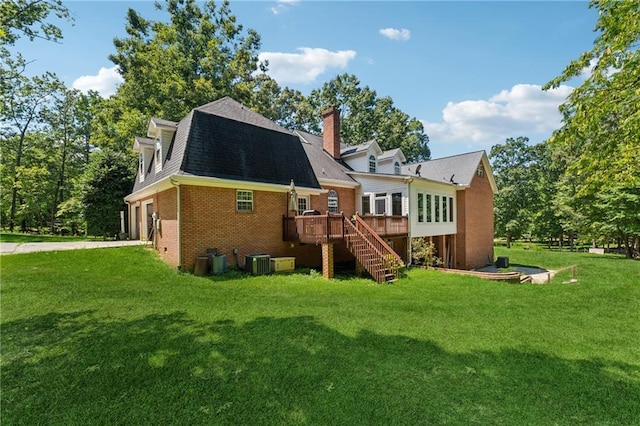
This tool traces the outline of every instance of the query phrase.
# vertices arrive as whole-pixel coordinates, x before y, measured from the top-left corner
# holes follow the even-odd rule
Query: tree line
[[[27,37],[33,42],[59,42],[64,36],[51,19],[71,19],[69,11],[60,0],[4,0],[0,6],[0,47],[2,99],[2,142],[0,216],[3,226],[24,231],[31,229],[74,233],[84,230],[92,234],[109,234],[118,230],[122,198],[131,190],[136,162],[131,153],[132,138],[145,134],[150,116],[179,121],[193,108],[225,96],[230,96],[285,127],[321,133],[321,112],[329,105],[338,107],[342,115],[341,137],[345,142],[355,144],[376,138],[383,149],[401,147],[410,160],[424,160],[430,157],[428,139],[421,122],[398,109],[390,97],[379,97],[373,89],[362,85],[355,75],[340,74],[306,96],[299,91],[281,86],[267,75],[268,63],[259,63],[260,35],[252,29],[244,29],[232,13],[228,1],[198,3],[194,0],[169,0],[155,5],[166,12],[167,21],[149,21],[133,9],[129,9],[126,18],[126,37],[113,39],[115,52],[108,57],[117,66],[124,80],[112,97],[103,100],[96,92],[83,93],[66,87],[53,71],[34,77],[26,76],[30,59],[9,50],[20,37]],[[105,186],[114,176],[121,180]]]
[[[640,3],[610,0],[599,0],[590,2],[590,7],[597,9],[599,19],[595,28],[597,35],[592,48],[570,63],[560,75],[544,86],[545,91],[589,71],[589,75],[560,108],[564,123],[545,143],[530,145],[525,137],[507,139],[505,143],[493,146],[490,155],[499,189],[495,202],[496,234],[507,238],[507,242],[524,236],[545,240],[557,238],[561,243],[566,235],[571,242],[575,237],[601,245],[614,241],[625,248],[627,257],[638,256],[640,249],[640,49]]]
[[[72,19],[62,0],[3,0],[0,4],[0,79],[2,102],[0,106],[2,149],[0,164],[0,220],[3,227],[22,230],[37,229],[53,232],[87,232],[98,235],[112,233],[119,229],[119,211],[123,209],[122,198],[131,191],[137,164],[130,147],[135,136],[144,135],[150,116],[179,121],[190,109],[228,95],[285,127],[317,133],[321,132],[321,110],[330,105],[340,108],[342,141],[355,144],[376,138],[382,149],[401,147],[410,162],[430,159],[429,140],[420,121],[399,110],[388,95],[382,97],[349,73],[336,76],[306,96],[296,90],[281,86],[267,74],[269,64],[259,62],[260,34],[243,27],[232,13],[229,2],[170,0],[155,4],[169,17],[166,21],[150,21],[131,8],[126,15],[126,37],[114,39],[114,53],[109,56],[124,80],[114,95],[105,100],[95,92],[83,93],[66,87],[53,72],[28,78],[29,59],[10,50],[19,38],[26,37],[33,42],[59,42],[63,35],[51,19]],[[532,146],[524,136],[493,146],[490,155],[499,189],[495,202],[496,235],[512,239],[527,236],[548,240],[569,235],[596,241],[615,239],[625,242],[629,256],[640,247],[640,76],[640,15],[638,2],[595,0],[589,6],[598,10],[597,35],[592,49],[570,63],[560,76],[549,82],[544,89],[555,87],[589,69],[591,73],[562,106],[563,126],[546,142]]]

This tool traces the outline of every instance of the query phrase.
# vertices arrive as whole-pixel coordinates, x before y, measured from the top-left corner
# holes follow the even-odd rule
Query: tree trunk
[[[67,141],[68,138],[66,133],[63,142],[62,151],[61,166],[59,176],[54,193],[54,197],[53,202],[51,209],[51,215],[50,232],[55,235],[55,219],[57,211],[57,207],[59,203],[62,198],[62,190],[64,182],[65,168],[66,163]]]
[[[25,130],[21,131],[19,144],[18,149],[16,155],[16,160],[14,172],[14,176],[12,190],[12,198],[10,210],[9,227],[10,232],[14,232],[15,223],[15,219],[17,199],[18,191],[17,192],[18,174],[18,169],[21,165],[21,160],[23,152],[23,148],[26,135],[26,125],[24,129]]]
[[[511,248],[511,244],[512,236],[509,234],[507,234],[506,244],[507,248]]]

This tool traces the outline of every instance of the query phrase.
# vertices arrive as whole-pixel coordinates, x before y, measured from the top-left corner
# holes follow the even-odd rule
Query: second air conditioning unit
[[[266,254],[251,254],[245,256],[245,270],[250,273],[254,275],[266,274],[270,272],[270,255]]]

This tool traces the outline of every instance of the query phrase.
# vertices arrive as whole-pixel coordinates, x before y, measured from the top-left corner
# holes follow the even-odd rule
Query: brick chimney
[[[332,107],[331,107],[322,112],[323,120],[323,149],[336,159],[341,159],[340,148],[340,111]]]

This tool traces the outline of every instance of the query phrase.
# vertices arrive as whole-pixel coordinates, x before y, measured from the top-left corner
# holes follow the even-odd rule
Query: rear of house
[[[135,138],[133,148],[139,155],[139,168],[133,192],[124,199],[129,204],[130,237],[151,241],[165,262],[182,269],[193,270],[198,257],[212,250],[225,255],[228,266],[244,266],[246,255],[265,253],[273,257],[295,257],[295,265],[329,268],[326,264],[361,259],[365,268],[384,268],[358,256],[354,234],[379,245],[373,252],[384,252],[410,262],[410,237],[430,237],[450,267],[475,268],[493,262],[493,196],[495,184],[484,152],[408,165],[400,149],[382,152],[374,140],[353,147],[342,144],[339,134],[339,112],[334,109],[325,110],[323,137],[285,129],[228,97],[194,109],[178,123],[155,118],[151,118],[146,137]],[[301,224],[322,224],[325,235],[298,235]],[[330,222],[336,224],[337,217],[352,218],[357,214],[360,219],[340,225],[343,236],[329,234]],[[304,219],[300,215],[310,210],[324,215],[327,223]]]

